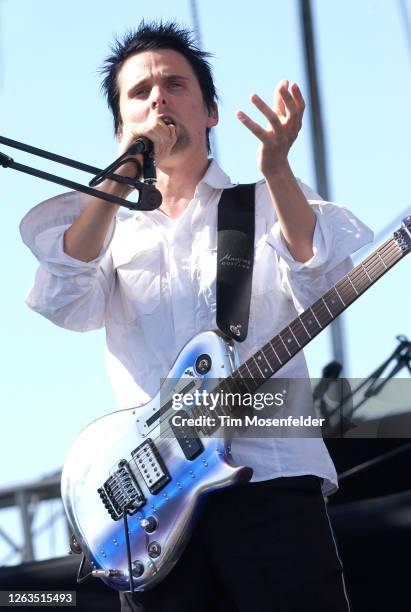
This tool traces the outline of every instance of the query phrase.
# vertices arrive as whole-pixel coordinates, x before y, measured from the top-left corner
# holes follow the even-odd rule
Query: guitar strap
[[[255,209],[255,184],[243,184],[235,187],[223,190],[218,207],[217,267],[216,296],[217,311],[216,316],[217,325],[221,331],[229,337],[239,342],[243,342],[247,336],[251,296],[254,255]]]

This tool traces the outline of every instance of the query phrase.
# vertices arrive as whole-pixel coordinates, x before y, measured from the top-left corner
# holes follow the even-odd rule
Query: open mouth
[[[166,116],[161,118],[163,122],[167,125],[175,125],[173,120],[169,117]]]

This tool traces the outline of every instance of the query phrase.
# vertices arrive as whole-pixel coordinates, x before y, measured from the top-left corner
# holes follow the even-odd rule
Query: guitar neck
[[[256,353],[245,362],[229,377],[234,387],[252,392],[262,384],[263,380],[269,378],[281,368],[339,315],[411,250],[411,236],[409,227],[411,223],[411,217],[407,217],[399,230],[361,263],[348,273],[299,316],[268,342]]]

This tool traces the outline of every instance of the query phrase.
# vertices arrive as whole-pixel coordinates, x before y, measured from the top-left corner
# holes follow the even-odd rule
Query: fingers
[[[286,117],[286,111],[284,102],[282,97],[279,91],[279,87],[278,85],[275,89],[274,96],[274,109],[278,116],[281,117]]]
[[[236,114],[237,118],[258,138],[263,141],[266,135],[266,132],[259,124],[254,121],[247,115],[242,111],[238,111]]]
[[[292,95],[289,90],[289,85],[288,81],[284,81],[280,83],[278,90],[280,96],[283,102],[286,116],[287,120],[292,120],[298,113],[298,109],[295,101]]]
[[[298,85],[294,83],[290,86],[288,80],[282,80],[277,86],[275,90],[274,101],[274,108],[278,111],[278,115],[283,119],[282,123],[287,124],[288,123],[300,128],[302,123],[302,118],[305,107],[305,103]]]
[[[253,94],[250,99],[253,103],[267,119],[274,130],[281,128],[281,122],[277,114],[256,94]]]
[[[279,134],[284,129],[298,132],[301,127],[305,103],[298,85],[294,82],[290,87],[288,80],[283,80],[277,85],[274,95],[274,108],[271,107],[255,93],[250,98],[252,102],[264,116],[268,120],[269,124],[274,134]],[[243,112],[240,111],[236,113],[237,118],[256,136],[262,141],[273,133],[264,129]]]
[[[155,119],[154,118],[142,124],[128,123],[123,126],[123,136],[120,147],[120,153],[126,151],[128,147],[140,137],[145,137],[152,141],[154,145],[154,154],[157,160],[170,152],[177,140],[176,127],[172,124],[168,125],[159,118]]]
[[[301,114],[304,112],[305,106],[305,102],[301,92],[297,84],[293,83],[291,87],[291,93],[299,110],[300,110]]]

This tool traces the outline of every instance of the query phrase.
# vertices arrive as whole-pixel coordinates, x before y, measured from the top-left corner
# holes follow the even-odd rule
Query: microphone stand
[[[356,426],[351,420],[355,412],[367,401],[381,392],[384,387],[398,372],[405,367],[411,375],[411,342],[405,335],[396,336],[399,344],[387,359],[371,374],[355,388],[349,390],[346,394],[342,392],[336,402],[337,408],[333,406],[334,412],[339,414],[341,424],[339,428],[335,426],[331,428],[329,437],[343,438],[345,433],[350,429]],[[361,472],[366,471],[402,453],[411,450],[411,442],[405,442],[399,446],[379,454],[338,474],[339,481],[355,476]],[[337,377],[332,380],[322,378],[315,390],[326,391],[322,393],[314,394],[314,401],[321,416],[329,417],[330,413],[325,412],[323,404],[325,400],[324,396],[329,384],[338,381]],[[354,404],[354,396],[366,386],[362,399]],[[391,364],[391,369],[383,380],[378,383],[378,379]]]
[[[338,378],[340,371],[331,371],[331,367],[334,367],[335,362],[331,362],[323,371],[323,377],[313,391],[313,397],[317,412],[326,419],[328,428],[324,433],[329,437],[343,437],[348,430],[356,426],[351,420],[358,409],[371,398],[379,394],[385,386],[398,372],[406,367],[411,375],[411,342],[405,335],[396,336],[399,344],[388,358],[373,372],[352,390],[347,380],[343,378]],[[354,399],[358,392],[365,388],[361,399],[354,403]],[[333,385],[333,398],[327,398],[327,390]],[[379,380],[389,365],[393,365],[383,380]],[[339,387],[334,386],[339,382]]]
[[[392,379],[402,368],[407,368],[411,375],[411,343],[405,335],[399,335],[395,337],[399,342],[399,344],[389,357],[366,379],[350,392],[352,398],[359,390],[368,385],[364,393],[363,399],[353,406],[350,417],[370,398],[378,395],[390,379]],[[394,365],[383,380],[377,384],[378,380],[386,369],[390,364]],[[347,397],[342,400],[345,402]]]
[[[130,154],[140,152],[137,147],[133,146],[113,163],[103,170],[99,168],[34,147],[5,137],[0,136],[0,143],[25,152],[95,175],[88,186],[16,162],[10,157],[0,152],[0,166],[13,169],[69,188],[125,207],[131,210],[153,210],[159,207],[162,201],[161,193],[155,186],[155,166],[151,151],[143,150],[143,181],[128,177],[123,177],[113,172],[126,163],[134,163],[139,169],[141,164]],[[138,191],[138,199],[136,204],[125,199],[93,188],[93,185],[99,184],[105,177],[124,184],[128,184]]]

